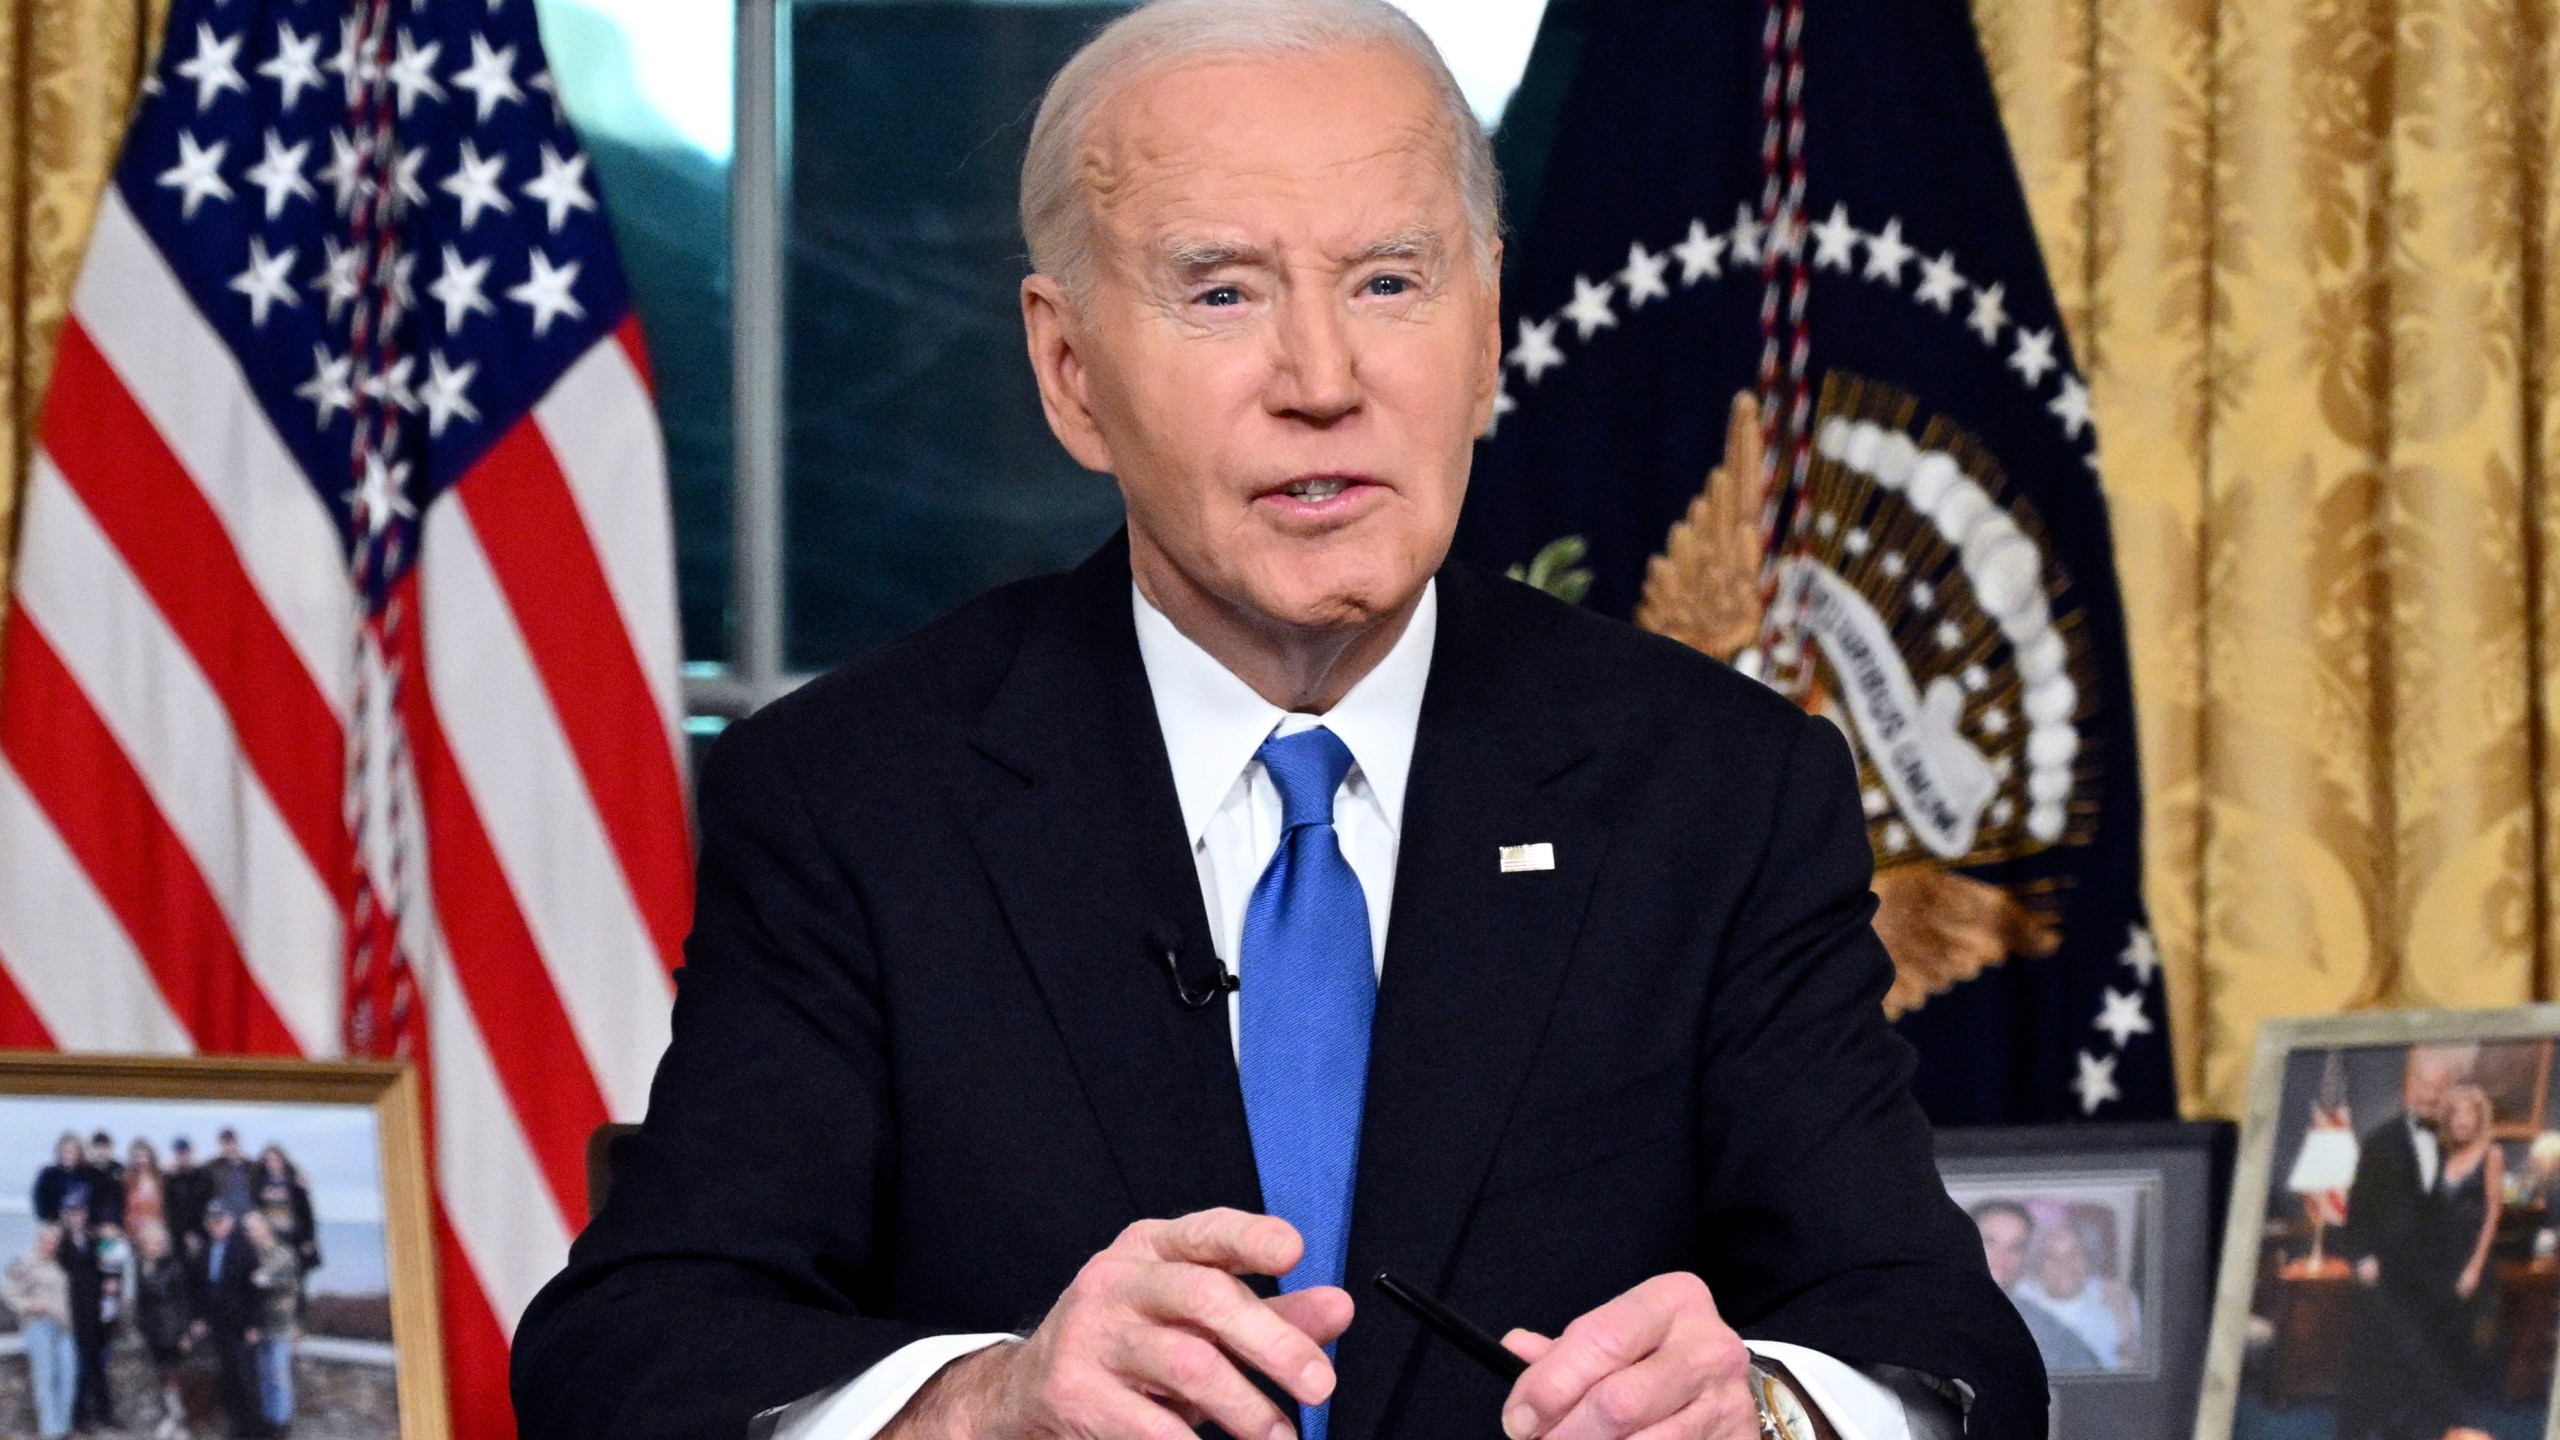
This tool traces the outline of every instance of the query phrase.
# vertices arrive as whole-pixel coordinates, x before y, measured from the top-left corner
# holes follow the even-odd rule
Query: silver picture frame
[[[2488,1010],[2379,1012],[2269,1020],[2261,1026],[2252,1066],[2214,1299],[2194,1440],[2262,1440],[2261,1433],[2300,1433],[2290,1407],[2318,1400],[2279,1401],[2290,1345],[2386,1369],[2379,1356],[2354,1354],[2354,1309],[2375,1289],[2344,1256],[2322,1254],[2328,1220],[2302,1173],[2309,1167],[2300,1154],[2279,1155],[2279,1138],[2291,1135],[2297,1152],[2311,1148],[2293,1129],[2288,1094],[2301,1106],[2305,1092],[2325,1099],[2352,1062],[2366,1097],[2395,1063],[2406,1086],[2412,1048],[2444,1046],[2478,1054],[2538,1047],[2541,1065],[2533,1074],[2532,1126],[2560,1137],[2549,1056],[2560,1037],[2560,1005],[2545,1004]],[[2472,1332],[2507,1341],[2520,1356],[2526,1343],[2542,1347],[2538,1433],[2532,1430],[2533,1402],[2491,1398],[2491,1383],[2513,1389],[2519,1372],[2511,1362],[2500,1382],[2482,1381],[2479,1406],[2503,1405],[2512,1430],[2560,1440],[2560,1393],[2541,1326],[2499,1333],[2510,1317],[2502,1313]],[[2326,1282],[2331,1332],[2316,1346],[2294,1338],[2267,1313],[2289,1308],[2279,1291],[2285,1282]],[[2544,1227],[2528,1253],[2536,1287],[2560,1286],[2560,1263]],[[2334,1111],[2363,1154],[2364,1139],[2406,1112],[2355,1114],[2342,1102]],[[2512,1117],[2502,1117],[2489,1132],[2504,1158],[2517,1145],[2560,1152],[2560,1143],[2527,1141]],[[2286,1261],[2277,1246],[2302,1247],[2298,1236],[2287,1238],[2286,1195],[2302,1207],[2311,1237],[2309,1253]],[[2493,1235],[2517,1218],[2514,1202],[2503,1194],[2489,1201]],[[2560,1203],[2544,1185],[2545,1215],[2560,1219]],[[2323,1124],[2315,1099],[2305,1131]],[[2336,1420],[2343,1397],[2329,1411]]]

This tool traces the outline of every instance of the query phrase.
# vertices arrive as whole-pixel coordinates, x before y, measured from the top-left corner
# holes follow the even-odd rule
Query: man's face
[[[223,1137],[220,1141],[220,1155],[224,1160],[236,1161],[242,1159],[240,1145],[236,1137]]]
[[[2441,1112],[2446,1094],[2459,1077],[2459,1067],[2455,1061],[2439,1052],[2423,1049],[2413,1049],[2408,1059],[2404,1084],[2404,1103],[2409,1113],[2422,1120],[2434,1121]]]
[[[2089,1260],[2077,1233],[2066,1225],[2056,1229],[2048,1239],[2038,1271],[2038,1279],[2045,1292],[2059,1299],[2068,1299],[2077,1295],[2085,1288],[2090,1276]]]
[[[2030,1225],[2018,1216],[2005,1210],[1994,1210],[1980,1217],[1978,1225],[1988,1267],[1997,1285],[2005,1291],[2013,1287],[2023,1273],[2030,1235]]]
[[[233,1218],[226,1212],[217,1210],[208,1213],[205,1224],[208,1236],[214,1240],[224,1240],[231,1234],[234,1224]]]
[[[1465,489],[1474,438],[1488,419],[1501,361],[1497,287],[1477,266],[1453,165],[1454,144],[1430,81],[1405,55],[1379,46],[1179,65],[1116,94],[1097,117],[1084,164],[1095,241],[1088,291],[1071,301],[1045,276],[1025,285],[1035,364],[1043,357],[1041,293],[1067,340],[1041,378],[1053,426],[1081,464],[1116,476],[1129,511],[1134,567],[1153,598],[1181,585],[1249,621],[1311,632],[1362,626],[1411,602],[1447,552]]]

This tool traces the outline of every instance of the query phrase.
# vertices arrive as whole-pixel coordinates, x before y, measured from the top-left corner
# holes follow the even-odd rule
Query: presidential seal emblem
[[[2079,718],[2092,685],[2085,643],[2051,598],[2068,590],[2032,507],[2010,497],[1997,460],[1962,428],[1894,388],[1834,370],[1823,385],[1793,544],[1769,563],[1759,409],[1748,396],[1736,400],[1724,459],[1649,565],[1636,622],[1760,676],[1793,675],[1796,698],[1847,734],[1859,765],[1862,800],[1877,861],[1878,929],[1897,965],[1887,1010],[1896,1016],[2012,955],[2050,955],[2061,940],[2048,894],[2021,886],[2017,892],[1960,873],[2085,840],[2095,801],[2084,795]]]

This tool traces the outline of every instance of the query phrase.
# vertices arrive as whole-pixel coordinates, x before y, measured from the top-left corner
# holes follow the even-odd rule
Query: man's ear
[[[1113,468],[1108,448],[1094,419],[1087,390],[1088,376],[1076,314],[1058,281],[1052,276],[1035,272],[1023,280],[1020,293],[1027,349],[1047,421],[1059,442],[1078,463],[1089,470],[1109,474]]]

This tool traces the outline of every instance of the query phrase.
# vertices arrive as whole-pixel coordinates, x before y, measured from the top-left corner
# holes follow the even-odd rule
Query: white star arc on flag
[[[1553,320],[1532,320],[1524,317],[1518,321],[1518,342],[1508,355],[1508,363],[1518,368],[1534,386],[1548,370],[1564,365],[1565,356],[1556,342],[1557,322]]]
[[[2007,324],[2005,305],[2005,286],[1996,283],[1987,287],[1977,289],[1967,324],[1987,346],[1997,345],[2000,336]]]
[[[2031,388],[2040,386],[2044,376],[2058,367],[2059,363],[2054,354],[2055,332],[2050,329],[2028,330],[2021,326],[2017,334],[2017,346],[2006,364],[2020,375]]]
[[[1946,252],[1936,259],[1922,261],[1922,280],[1914,296],[1920,301],[1931,305],[1942,313],[1950,313],[1956,297],[1967,285],[1966,278],[1957,271],[1953,252]]]
[[[2082,1050],[2078,1055],[2078,1073],[2072,1085],[2084,1114],[2093,1114],[2103,1105],[2121,1097],[2115,1077],[2116,1058],[2112,1055],[2101,1056]]]
[[[1902,271],[1915,255],[1914,249],[1903,241],[1901,224],[1897,216],[1889,220],[1884,229],[1868,238],[1869,258],[1863,273],[1864,278],[1871,280],[1882,279],[1898,288],[1902,283]]]
[[[1683,287],[1693,286],[1702,277],[1722,277],[1721,259],[1728,242],[1723,235],[1707,233],[1703,220],[1693,219],[1686,238],[1671,251],[1681,262]]]
[[[1692,219],[1684,239],[1657,252],[1640,239],[1630,242],[1625,266],[1600,282],[1578,274],[1573,299],[1545,318],[1518,318],[1518,340],[1504,360],[1533,384],[1568,358],[1557,342],[1559,329],[1569,320],[1581,342],[1620,324],[1614,301],[1623,293],[1630,314],[1671,293],[1665,274],[1672,258],[1681,261],[1681,287],[1692,289],[1701,278],[1723,278],[1728,257],[1738,266],[1756,266],[1764,254],[1798,255],[1807,237],[1815,244],[1815,268],[1855,271],[1857,245],[1867,246],[1863,278],[1884,281],[1917,302],[1961,320],[1999,355],[2003,336],[2016,326],[2015,346],[2001,360],[2035,390],[2057,370],[2061,375],[2059,393],[2045,406],[2071,442],[2082,442],[2095,425],[2088,387],[2057,354],[2058,329],[2028,329],[2008,313],[2005,284],[1974,285],[1960,272],[1953,250],[1926,259],[1907,237],[1900,217],[1889,217],[1876,232],[1857,230],[1844,203],[1835,203],[1824,222],[1808,225],[1792,213],[1765,227],[1748,204],[1737,205],[1729,232],[1711,232],[1702,220]],[[1505,388],[1485,432],[1488,437],[1521,402]],[[1904,290],[1904,272],[1916,259],[1920,272],[1916,287]],[[2093,447],[2082,458],[2094,472],[2098,461]],[[1969,291],[1972,297],[1962,313],[1955,306]],[[520,188],[530,197],[536,188],[531,182]]]
[[[1671,256],[1667,253],[1648,252],[1641,242],[1633,242],[1630,246],[1627,266],[1618,273],[1617,279],[1625,288],[1630,309],[1640,309],[1652,299],[1669,297],[1670,291],[1664,276]]]
[[[2152,1034],[2154,1027],[2144,1008],[2144,995],[2142,991],[2120,992],[2110,988],[2104,991],[2101,1013],[2093,1023],[2093,1027],[2108,1034],[2117,1049],[2122,1050],[2134,1034]]]
[[[1594,283],[1578,275],[1574,282],[1576,298],[1561,311],[1564,318],[1573,322],[1579,339],[1587,341],[1600,329],[1614,327],[1618,322],[1610,303],[1616,288],[1612,281]]]
[[[1829,216],[1811,229],[1816,242],[1815,267],[1822,269],[1835,269],[1845,273],[1851,269],[1860,234],[1851,223],[1844,203],[1835,205]]]

